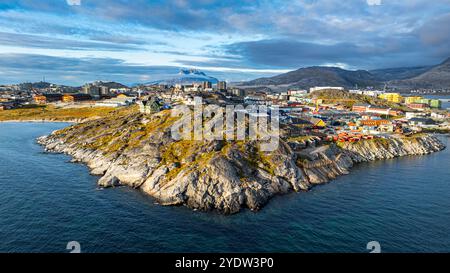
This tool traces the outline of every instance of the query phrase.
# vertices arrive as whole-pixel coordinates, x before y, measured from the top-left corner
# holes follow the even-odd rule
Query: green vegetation
[[[110,114],[116,110],[114,108],[106,107],[98,107],[68,108],[59,108],[52,105],[48,105],[44,106],[29,106],[17,109],[8,110],[0,111],[0,121],[20,121],[37,120],[60,121],[70,121],[95,118],[104,117]]]

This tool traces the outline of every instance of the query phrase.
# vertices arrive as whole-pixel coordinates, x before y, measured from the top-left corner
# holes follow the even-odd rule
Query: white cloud
[[[377,6],[382,4],[382,0],[367,0],[367,4],[370,6],[374,6],[377,5]]]
[[[80,6],[81,4],[81,0],[66,0],[67,4],[71,6]]]

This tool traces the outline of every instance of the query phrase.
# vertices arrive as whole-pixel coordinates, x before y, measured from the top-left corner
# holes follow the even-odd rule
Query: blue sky
[[[269,76],[308,66],[318,65],[337,66],[349,69],[367,69],[437,64],[450,57],[450,0],[299,0],[293,1],[271,0],[195,0],[154,1],[134,0],[28,0],[10,1],[0,0],[0,84],[40,80],[45,76],[48,81],[64,84],[80,85],[87,81],[102,80],[120,81],[128,84],[151,81],[184,68],[197,68],[221,79],[232,81],[253,79],[262,76]]]

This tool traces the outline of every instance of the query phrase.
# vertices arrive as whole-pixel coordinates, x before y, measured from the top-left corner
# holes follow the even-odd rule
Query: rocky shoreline
[[[120,118],[114,117],[77,124],[38,139],[38,143],[44,146],[47,152],[65,153],[72,156],[74,162],[83,162],[90,168],[93,175],[101,176],[98,182],[99,187],[111,187],[124,185],[139,189],[156,199],[161,205],[184,205],[190,208],[208,211],[215,210],[225,214],[237,213],[243,208],[257,210],[263,207],[274,195],[283,194],[293,191],[305,191],[316,185],[326,183],[338,176],[348,174],[352,166],[357,163],[411,155],[423,155],[439,151],[446,147],[434,136],[425,134],[411,137],[367,140],[356,143],[346,143],[339,146],[332,144],[321,147],[307,158],[303,158],[281,139],[279,149],[269,154],[261,153],[254,142],[240,143],[229,143],[224,141],[192,142],[175,141],[170,138],[170,118],[162,113],[149,119],[140,115],[134,114]]]

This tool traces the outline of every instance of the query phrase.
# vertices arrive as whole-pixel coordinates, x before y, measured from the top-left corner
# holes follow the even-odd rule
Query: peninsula
[[[142,114],[133,106],[113,112],[107,116],[73,125],[38,139],[38,143],[44,146],[47,151],[67,154],[73,157],[73,161],[88,164],[92,174],[101,176],[97,184],[101,187],[113,187],[123,185],[141,190],[154,198],[162,205],[183,205],[193,209],[208,211],[214,210],[226,214],[238,213],[243,207],[258,211],[275,195],[296,191],[306,191],[315,185],[326,183],[340,175],[348,174],[354,163],[386,159],[410,155],[423,155],[439,151],[446,147],[434,136],[422,133],[384,138],[367,139],[356,142],[326,142],[304,149],[296,149],[299,140],[282,130],[279,148],[272,152],[262,152],[253,141],[177,141],[172,139],[170,129],[176,118],[171,117],[170,110],[165,110],[149,115]]]

